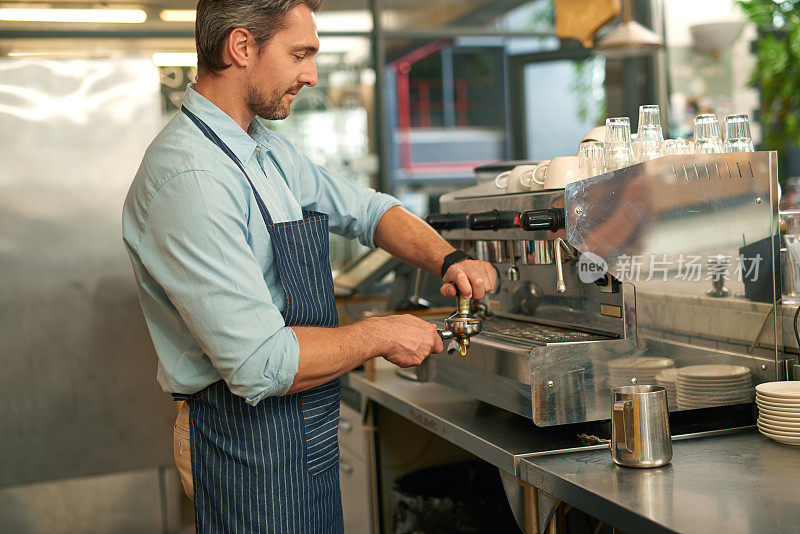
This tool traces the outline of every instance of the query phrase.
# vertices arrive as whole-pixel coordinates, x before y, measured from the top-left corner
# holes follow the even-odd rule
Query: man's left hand
[[[497,278],[497,273],[494,267],[488,262],[475,260],[464,260],[449,267],[443,278],[444,284],[441,289],[442,296],[453,297],[457,295],[456,286],[459,294],[478,299],[495,289]]]

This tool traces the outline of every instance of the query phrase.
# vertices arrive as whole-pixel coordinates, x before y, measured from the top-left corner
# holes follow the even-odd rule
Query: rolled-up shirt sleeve
[[[151,201],[148,219],[138,247],[142,263],[152,277],[160,284],[197,343],[232,391],[253,405],[267,396],[283,395],[288,391],[298,370],[300,353],[298,340],[273,301],[259,264],[247,242],[246,209],[238,183],[204,171],[191,171],[177,175],[162,186]]]
[[[298,198],[303,208],[322,212],[329,215],[330,230],[334,233],[350,238],[356,238],[367,247],[374,248],[373,237],[379,220],[388,209],[402,204],[399,200],[392,196],[378,192],[368,187],[358,184],[355,180],[335,174],[312,162],[306,155],[297,151],[295,157],[298,185],[296,189],[299,193]]]

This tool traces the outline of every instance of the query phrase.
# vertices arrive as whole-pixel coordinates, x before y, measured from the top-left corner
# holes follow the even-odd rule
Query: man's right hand
[[[380,355],[390,362],[405,368],[419,365],[432,353],[442,352],[444,349],[442,340],[438,333],[435,325],[412,315],[393,315],[395,316],[375,317],[368,320],[375,335],[380,341],[379,348]]]

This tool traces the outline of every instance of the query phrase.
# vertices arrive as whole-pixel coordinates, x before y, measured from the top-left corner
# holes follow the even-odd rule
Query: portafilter
[[[446,330],[438,332],[443,340],[452,340],[447,348],[447,352],[451,354],[458,349],[463,357],[465,355],[470,344],[470,340],[471,336],[476,335],[482,331],[482,321],[471,313],[472,298],[459,293],[458,298],[458,307],[456,311],[445,320]]]

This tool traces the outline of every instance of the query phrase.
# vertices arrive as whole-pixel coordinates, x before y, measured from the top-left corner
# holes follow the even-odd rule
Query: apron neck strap
[[[274,224],[271,217],[263,201],[246,171],[242,163],[239,159],[223,140],[219,138],[215,132],[201,119],[182,105],[181,110],[200,130],[203,134],[226,154],[237,165],[244,175],[248,182],[254,195],[263,219],[268,229]]]

